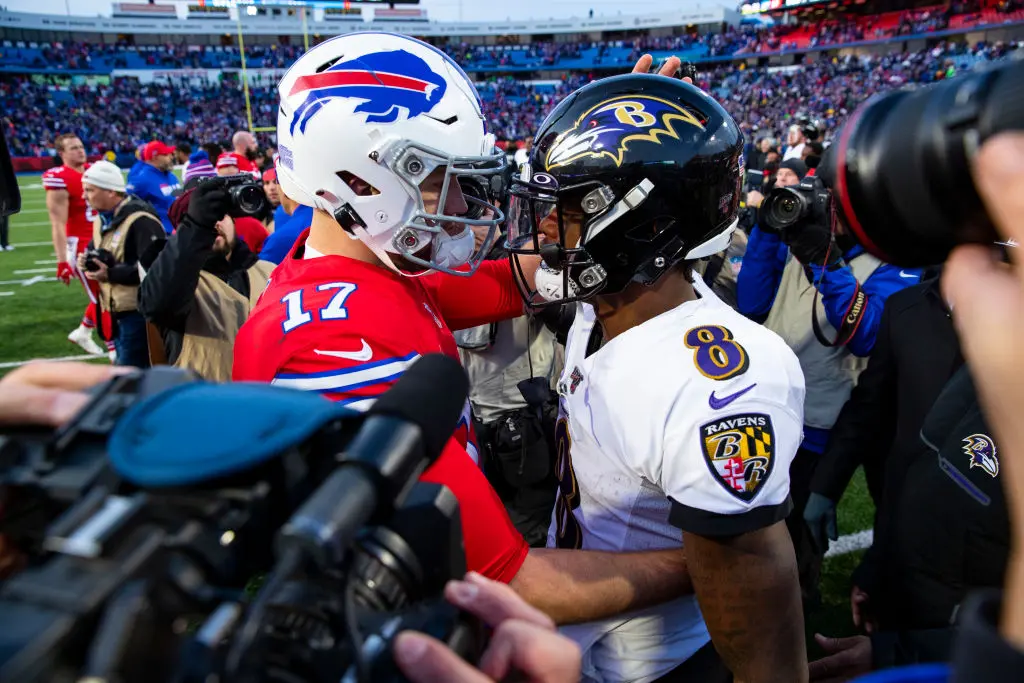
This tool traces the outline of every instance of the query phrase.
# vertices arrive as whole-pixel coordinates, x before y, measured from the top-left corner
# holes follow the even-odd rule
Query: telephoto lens
[[[997,67],[915,90],[901,90],[872,98],[854,112],[838,138],[823,157],[817,174],[833,192],[839,215],[858,241],[869,251],[886,262],[907,268],[943,263],[952,247],[962,243],[995,243],[997,233],[985,211],[971,176],[971,161],[983,142],[997,133],[1024,128],[1024,62],[1015,60]]]

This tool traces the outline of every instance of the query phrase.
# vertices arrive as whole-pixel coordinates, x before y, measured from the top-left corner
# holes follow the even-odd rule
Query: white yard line
[[[873,539],[873,532],[870,528],[866,530],[841,536],[837,541],[831,543],[829,549],[825,554],[826,558],[843,555],[863,550],[871,546]]]
[[[37,247],[44,246],[52,246],[52,241],[47,241],[43,242],[39,242],[17,243],[13,243],[13,246],[17,248]]]
[[[53,362],[62,362],[83,360],[90,359],[104,359],[104,356],[98,355],[85,354],[80,355],[50,358],[40,358],[23,361],[0,363],[0,369],[8,369],[22,366],[30,363],[42,361]]]
[[[43,260],[38,260],[34,261],[34,265],[56,265],[57,263],[56,257],[55,259]]]
[[[35,284],[48,281],[57,282],[59,281],[54,277],[49,277],[42,275],[38,275],[31,278],[19,280],[0,281],[0,286],[13,285],[29,286]]]
[[[35,269],[30,269],[14,270],[12,274],[19,275],[32,275],[42,273],[48,273],[53,270],[50,268],[39,268]]]
[[[16,293],[13,291],[0,291],[0,297],[11,296],[12,296]]]
[[[20,211],[18,215],[33,213],[47,213],[48,210],[45,208],[38,209],[25,209]]]
[[[34,228],[52,225],[48,222],[32,222],[30,223],[19,223],[15,225],[15,229],[30,228]]]

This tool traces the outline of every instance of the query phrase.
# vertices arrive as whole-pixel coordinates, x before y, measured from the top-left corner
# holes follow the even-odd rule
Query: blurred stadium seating
[[[501,37],[482,45],[479,37],[428,38],[477,78],[489,124],[501,141],[518,141],[530,134],[554,104],[582,83],[605,74],[625,71],[645,52],[660,60],[673,54],[699,65],[701,85],[723,100],[749,133],[782,137],[791,115],[804,112],[833,129],[853,106],[878,91],[907,84],[930,82],[1008,55],[1013,42],[987,40],[989,29],[1002,39],[1015,29],[1024,32],[1024,4],[1019,0],[969,0],[896,11],[849,13],[796,12],[786,23],[723,23],[656,31],[615,32],[603,40],[567,41],[547,34],[544,40],[523,43],[524,36]],[[240,77],[241,55],[236,45],[212,45],[208,31],[172,36],[162,44],[134,45],[132,36],[119,35],[117,42],[102,42],[103,34],[75,33],[75,40],[40,42],[25,39],[45,32],[4,31],[0,12],[0,107],[16,157],[53,157],[52,138],[69,129],[81,134],[91,155],[109,152],[129,161],[138,145],[151,139],[197,143],[226,140],[233,131],[249,125]],[[274,82],[302,51],[297,41],[246,44],[245,65],[253,72],[250,90],[253,125],[269,127],[276,123]],[[197,26],[211,19],[191,20]]]

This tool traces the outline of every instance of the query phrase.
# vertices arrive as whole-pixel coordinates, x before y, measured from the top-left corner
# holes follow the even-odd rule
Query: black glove
[[[828,548],[827,538],[834,541],[838,539],[836,512],[836,503],[819,493],[811,492],[803,513],[804,522],[808,525],[812,537],[819,552],[825,552]]]
[[[213,231],[217,222],[221,221],[229,212],[231,207],[231,200],[227,191],[214,181],[205,181],[196,186],[189,198],[187,218],[197,227]]]
[[[834,265],[840,262],[843,256],[840,249],[833,239],[830,229],[822,223],[814,221],[805,222],[801,221],[784,231],[781,238],[789,247],[791,252],[802,264],[811,266]]]

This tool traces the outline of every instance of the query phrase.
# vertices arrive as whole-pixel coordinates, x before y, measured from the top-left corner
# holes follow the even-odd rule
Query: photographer
[[[149,267],[139,292],[139,310],[157,328],[163,344],[156,344],[151,338],[150,351],[154,364],[164,363],[190,369],[209,381],[226,381],[230,379],[235,336],[266,285],[273,265],[262,261],[236,236],[232,198],[221,179],[209,179],[182,195],[171,208],[170,214],[177,231]]]
[[[796,548],[805,600],[816,598],[820,556],[802,516],[819,456],[824,452],[832,428],[873,347],[885,300],[890,294],[920,281],[921,270],[892,267],[867,254],[838,223],[833,236],[831,197],[819,178],[805,178],[798,186],[788,185],[787,170],[804,163],[792,159],[784,161],[774,189],[762,203],[757,224],[752,231],[737,285],[738,310],[781,336],[798,356],[806,381],[804,439],[790,470],[794,509],[788,521]],[[796,213],[779,218],[787,206]]]
[[[164,228],[153,207],[144,201],[127,195],[125,182],[119,168],[107,161],[98,161],[85,171],[82,181],[87,203],[98,215],[93,224],[93,237],[88,249],[79,254],[77,265],[86,278],[98,282],[100,287],[99,305],[112,319],[113,330],[109,330],[116,347],[118,365],[149,367],[144,319],[137,309],[139,279],[138,262],[145,252],[165,240]]]
[[[520,317],[454,332],[460,356],[470,380],[470,401],[475,419],[475,429],[481,450],[481,461],[488,479],[501,498],[515,527],[532,547],[545,547],[556,491],[554,435],[557,407],[551,400],[550,383],[555,363],[555,337],[539,316],[524,315]],[[529,402],[520,389],[521,383],[537,377],[538,396],[531,396]],[[488,261],[508,259],[500,237],[487,256]],[[478,249],[488,235],[486,229],[475,228]]]

